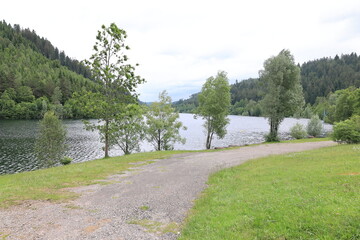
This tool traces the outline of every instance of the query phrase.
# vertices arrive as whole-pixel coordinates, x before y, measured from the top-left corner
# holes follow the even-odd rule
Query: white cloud
[[[342,53],[359,52],[359,28],[360,2],[355,0],[306,1],[268,1],[264,0],[246,1],[225,0],[219,1],[188,0],[178,1],[157,0],[153,1],[140,0],[124,1],[107,0],[99,1],[59,1],[56,5],[43,0],[34,1],[12,0],[1,4],[0,15],[8,22],[35,29],[37,33],[48,38],[54,45],[66,51],[67,54],[81,60],[90,56],[96,33],[102,24],[114,22],[129,33],[128,43],[132,50],[128,53],[133,61],[141,64],[137,71],[148,81],[139,90],[143,101],[152,101],[156,99],[159,92],[166,89],[174,99],[185,98],[198,91],[205,80],[219,70],[227,71],[231,81],[239,80],[250,77],[257,77],[265,59],[277,54],[281,49],[287,48],[294,54],[296,61],[301,63],[310,60]]]

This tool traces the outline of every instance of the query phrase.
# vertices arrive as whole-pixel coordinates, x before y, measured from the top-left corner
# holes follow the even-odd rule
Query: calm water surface
[[[38,169],[39,164],[34,155],[33,149],[38,129],[38,121],[32,120],[0,120],[0,174],[13,173]],[[98,133],[84,130],[82,120],[64,120],[63,122],[67,130],[67,138],[66,143],[69,148],[66,156],[72,157],[74,162],[82,162],[103,157],[102,144],[100,143]],[[269,130],[269,126],[266,118],[257,117],[229,116],[230,122],[227,128],[228,133],[225,138],[220,140],[215,138],[212,145],[218,147],[222,147],[230,145],[241,145],[264,142],[264,136]],[[174,149],[183,150],[199,150],[205,148],[205,133],[202,126],[204,120],[200,119],[194,119],[192,114],[180,114],[180,119],[187,128],[187,131],[181,131],[181,135],[186,138],[186,145],[176,144]],[[280,136],[284,139],[289,139],[289,129],[298,122],[306,126],[308,119],[295,119],[289,118],[284,120],[280,127]],[[148,143],[144,141],[141,145],[141,151],[152,151],[153,147]],[[123,155],[119,149],[114,149],[109,152],[111,156]],[[332,127],[328,124],[324,124],[325,131],[330,131]]]

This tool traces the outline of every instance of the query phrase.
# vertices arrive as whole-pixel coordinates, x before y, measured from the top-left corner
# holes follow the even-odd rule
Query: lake
[[[14,173],[38,169],[39,163],[35,157],[33,150],[36,137],[38,130],[38,121],[34,120],[0,120],[0,174]],[[73,162],[81,162],[95,159],[102,158],[104,154],[102,150],[103,144],[100,143],[98,133],[84,130],[82,120],[64,120],[63,122],[67,130],[67,138],[66,143],[69,148],[66,156],[73,158]],[[225,138],[220,140],[215,138],[212,145],[214,147],[223,147],[231,145],[243,145],[247,144],[260,143],[264,141],[264,135],[269,132],[269,126],[266,118],[258,117],[230,116],[230,123],[227,128],[228,133]],[[180,119],[187,128],[186,131],[181,130],[181,135],[186,138],[186,144],[175,144],[175,149],[180,150],[198,150],[205,149],[205,133],[202,126],[203,120],[199,118],[194,119],[192,114],[180,114]],[[308,119],[299,119],[287,118],[281,123],[279,132],[282,139],[289,139],[289,129],[298,122],[304,125],[308,123]],[[141,145],[141,151],[152,151],[153,147],[148,143],[144,141]],[[115,156],[122,155],[122,152],[118,149],[114,149],[110,151],[110,156]],[[324,124],[324,128],[326,132],[331,130],[332,126],[328,124]]]

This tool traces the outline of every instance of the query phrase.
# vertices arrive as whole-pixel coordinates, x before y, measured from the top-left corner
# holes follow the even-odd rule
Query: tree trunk
[[[158,133],[158,142],[157,151],[161,151],[161,131],[159,128]]]
[[[105,145],[104,150],[105,154],[105,158],[108,158],[109,156],[109,152],[108,154],[109,150],[109,120],[105,120]]]
[[[277,138],[278,134],[278,121],[274,120],[275,119],[270,119],[270,141],[276,141],[278,137]]]
[[[211,148],[212,134],[209,130],[208,132],[206,142],[206,149],[210,149]]]

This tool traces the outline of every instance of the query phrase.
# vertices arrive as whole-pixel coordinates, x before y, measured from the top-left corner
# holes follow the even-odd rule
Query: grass
[[[142,205],[139,209],[143,211],[146,211],[150,209],[150,207],[145,205],[143,207]]]
[[[42,200],[57,201],[71,199],[78,196],[65,188],[81,186],[99,183],[106,184],[100,181],[110,175],[122,173],[135,165],[129,163],[141,162],[149,160],[169,157],[171,155],[185,152],[183,151],[167,151],[163,152],[157,152],[139,153],[130,155],[90,161],[82,163],[68,165],[22,173],[0,176],[0,207],[7,207],[21,202],[25,200]]]
[[[244,239],[341,239],[360,239],[360,150],[359,145],[340,145],[337,146],[299,153],[275,156],[250,161],[242,165],[213,174],[209,180],[209,187],[196,202],[195,207],[191,212],[183,229],[180,240],[191,239],[217,239],[235,240]]]
[[[298,139],[292,140],[280,141],[280,143],[298,143],[313,142],[330,141],[332,141],[332,139],[328,137],[324,138],[312,138]]]

